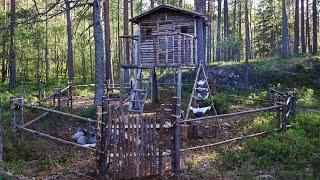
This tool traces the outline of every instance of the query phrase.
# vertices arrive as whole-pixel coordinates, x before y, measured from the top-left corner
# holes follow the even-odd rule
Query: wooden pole
[[[98,169],[98,175],[103,178],[107,177],[106,176],[105,156],[104,152],[105,148],[105,140],[103,137],[103,129],[105,129],[105,128],[102,123],[103,119],[103,114],[102,116],[103,111],[103,107],[101,106],[97,106],[97,126],[96,137],[97,141],[96,146],[96,154]],[[103,103],[105,100],[105,95],[103,98]]]
[[[174,127],[174,142],[173,167],[174,179],[178,179],[180,170],[180,128],[181,109],[181,95],[182,79],[182,75],[181,68],[178,68],[177,71],[177,101],[175,106]]]
[[[0,165],[3,161],[3,133],[1,129],[0,130]],[[2,123],[2,110],[0,107],[0,123]]]
[[[12,128],[12,131],[15,132],[16,132],[17,125],[16,122],[15,115],[16,103],[15,105],[16,100],[12,97],[10,99],[10,113],[9,117],[10,115],[10,120]]]
[[[68,81],[67,86],[69,87],[68,90],[67,95],[68,93],[67,106],[67,107],[72,109],[73,105],[73,93],[72,95],[73,87],[73,82],[72,81]]]
[[[96,123],[97,121],[93,119],[89,118],[87,118],[83,117],[68,113],[62,112],[57,110],[51,109],[46,108],[32,105],[24,104],[22,106],[26,107],[27,108],[36,109],[48,112],[50,112],[58,114],[69,117],[79,119],[90,122],[94,122]],[[14,102],[14,104],[16,104],[18,103]],[[19,105],[20,105],[22,104],[18,104]]]
[[[19,116],[20,120],[19,125],[22,125],[23,127],[24,123],[24,107],[23,106],[19,106]],[[23,104],[24,104],[24,100],[22,96],[21,98],[18,99],[18,103]]]

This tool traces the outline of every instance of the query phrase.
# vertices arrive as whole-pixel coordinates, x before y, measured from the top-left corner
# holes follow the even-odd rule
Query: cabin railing
[[[134,67],[138,66],[151,67],[167,67],[180,66],[191,67],[197,65],[197,57],[196,38],[192,35],[181,33],[163,33],[159,34],[155,34],[151,36],[120,36],[119,41],[119,52],[118,56],[120,65],[124,67]]]

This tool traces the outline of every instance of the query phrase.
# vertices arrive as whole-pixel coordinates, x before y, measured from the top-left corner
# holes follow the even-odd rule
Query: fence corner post
[[[173,109],[174,115],[172,116],[173,118],[174,132],[172,140],[173,147],[172,162],[171,160],[172,166],[172,170],[174,177],[172,178],[177,179],[178,179],[180,170],[180,130],[180,113],[181,105],[178,103],[177,102],[178,98],[174,96],[173,101]]]
[[[105,140],[104,135],[103,137],[105,127],[103,125],[103,105],[98,105],[97,108],[97,119],[96,136],[96,140],[97,138],[96,145],[96,151],[97,169],[97,173],[99,177],[104,178],[106,177],[106,173],[105,158],[105,151],[104,153],[105,147]],[[103,102],[105,99],[105,97],[103,97]]]
[[[19,125],[23,126],[24,124],[24,107],[23,106],[19,106],[19,112],[20,120]],[[22,97],[18,99],[18,103],[22,105],[24,104],[24,102],[23,95]]]
[[[12,131],[15,132],[16,132],[16,130],[17,126],[15,117],[16,101],[14,98],[15,97],[10,97],[10,120],[12,128]]]

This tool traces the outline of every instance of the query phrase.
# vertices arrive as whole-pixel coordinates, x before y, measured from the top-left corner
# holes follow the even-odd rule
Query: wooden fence
[[[288,120],[289,116],[295,112],[296,93],[293,91],[280,92],[270,87],[268,95],[269,106],[263,108],[234,113],[224,114],[184,120],[181,117],[181,106],[175,99],[169,110],[166,111],[163,104],[157,113],[142,114],[131,116],[127,124],[120,115],[115,103],[113,103],[108,97],[103,97],[103,106],[97,106],[97,120],[60,111],[56,105],[51,109],[37,105],[25,104],[23,98],[12,98],[10,101],[10,119],[13,131],[17,130],[55,141],[59,143],[70,145],[79,148],[92,151],[96,153],[97,168],[100,176],[113,179],[121,178],[126,179],[132,178],[153,177],[160,177],[164,175],[165,163],[165,159],[170,158],[171,164],[171,170],[173,174],[173,178],[179,178],[180,169],[181,153],[188,151],[212,147],[245,139],[258,136],[266,135],[274,131],[285,131],[290,126]],[[220,141],[218,142],[182,148],[181,145],[181,127],[194,122],[213,122],[219,119],[223,119],[233,117],[239,117],[250,114],[265,112],[276,111],[278,115],[275,129],[242,136]],[[96,136],[97,139],[96,148],[80,145],[73,142],[59,138],[27,128],[32,124],[45,117],[49,113],[51,113],[67,117],[71,119],[85,121],[96,124],[97,129]],[[26,122],[24,116],[24,109],[30,109],[45,112],[39,116]],[[69,87],[56,92],[63,92],[70,88],[70,84]]]

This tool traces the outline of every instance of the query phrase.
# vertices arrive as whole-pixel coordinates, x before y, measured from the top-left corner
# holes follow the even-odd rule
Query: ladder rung
[[[142,103],[146,101],[142,100],[129,100],[132,102],[138,102]]]
[[[128,111],[134,113],[139,113],[139,114],[143,112],[140,110],[136,110],[132,109]]]
[[[140,92],[146,92],[146,90],[142,89],[133,89],[133,91]]]
[[[135,80],[149,80],[149,78],[138,78]]]

